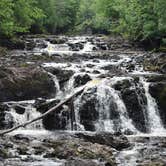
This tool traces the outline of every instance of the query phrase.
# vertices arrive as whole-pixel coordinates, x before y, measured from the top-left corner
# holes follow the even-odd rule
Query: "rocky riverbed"
[[[42,120],[31,125],[26,128],[0,138],[0,164],[6,166],[11,165],[32,165],[37,166],[41,165],[45,166],[56,165],[87,165],[91,166],[95,165],[112,166],[116,165],[133,166],[141,165],[154,166],[166,164],[165,143],[166,111],[166,72],[165,68],[166,62],[166,53],[149,53],[134,47],[129,43],[119,38],[118,39],[105,37],[89,36],[76,37],[56,36],[44,36],[40,37],[32,36],[22,37],[19,42],[12,45],[12,50],[8,51],[1,51],[0,62],[0,130],[3,130],[11,128],[26,121],[37,117],[64,99],[68,94],[72,94],[75,90],[88,82],[91,82],[89,87],[81,94],[74,98],[55,113],[50,114]]]

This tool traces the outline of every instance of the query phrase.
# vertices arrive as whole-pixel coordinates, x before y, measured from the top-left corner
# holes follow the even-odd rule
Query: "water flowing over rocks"
[[[143,132],[147,132],[148,130],[146,122],[147,121],[146,117],[147,117],[146,107],[147,101],[144,90],[139,83],[137,79],[130,80],[126,79],[126,80],[119,81],[118,83],[114,85],[116,90],[119,90],[121,93],[122,98],[125,104],[130,118],[133,119],[133,122],[135,126],[139,131]]]
[[[69,166],[79,165],[100,166],[113,166],[117,165],[122,166],[164,165],[166,163],[165,158],[165,150],[166,106],[165,102],[166,98],[165,54],[161,53],[155,53],[151,54],[147,52],[134,49],[131,44],[120,38],[118,39],[93,36],[78,36],[74,37],[58,36],[30,36],[26,37],[22,37],[20,47],[12,47],[21,50],[12,50],[0,58],[0,130],[8,129],[32,119],[36,118],[57,104],[70,94],[76,89],[86,84],[87,86],[81,94],[74,96],[71,100],[56,111],[48,115],[42,119],[22,129],[15,131],[8,135],[0,137],[0,164],[25,166],[30,165],[39,165],[50,166],[54,165]]]

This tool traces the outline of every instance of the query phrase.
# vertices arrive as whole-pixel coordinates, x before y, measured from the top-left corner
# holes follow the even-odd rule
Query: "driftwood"
[[[50,109],[46,112],[40,116],[36,118],[31,120],[19,125],[5,131],[0,132],[0,135],[4,135],[13,131],[19,128],[24,127],[25,127],[30,124],[34,122],[44,118],[45,117],[49,114],[57,110],[59,109],[57,108],[61,108],[60,107],[68,102],[73,99],[73,97],[77,96],[78,95],[83,92],[86,87],[86,85],[81,87],[77,90],[73,93],[73,94],[69,96],[58,104]]]

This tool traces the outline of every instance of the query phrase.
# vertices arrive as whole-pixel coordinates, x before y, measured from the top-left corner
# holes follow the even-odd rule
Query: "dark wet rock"
[[[128,65],[127,68],[128,71],[131,72],[135,69],[135,64],[132,63]]]
[[[47,116],[43,119],[43,124],[45,128],[45,129],[50,130],[65,130],[67,129],[67,125],[69,124],[70,115],[69,113],[70,111],[68,107],[66,106],[65,106],[61,109],[60,109],[54,113],[52,113]]]
[[[84,43],[68,43],[68,44],[72,51],[79,51],[84,48]]]
[[[13,136],[13,139],[19,141],[25,141],[26,143],[30,141],[31,139],[31,138],[22,134],[17,134]]]
[[[84,140],[89,142],[96,143],[103,145],[106,145],[114,148],[118,150],[122,150],[122,149],[130,147],[130,144],[128,140],[125,136],[121,135],[114,135],[110,133],[102,132],[101,133],[91,134],[93,135],[81,133],[76,134],[79,138],[83,138]]]
[[[61,85],[62,88],[64,84],[64,83],[68,81],[74,73],[72,70],[64,70],[60,68],[46,68],[46,70],[56,76],[58,80],[60,85]]]
[[[36,41],[34,40],[27,40],[25,44],[25,48],[28,50],[32,50],[31,51],[36,47]]]
[[[101,50],[107,50],[111,48],[106,44],[108,43],[102,42],[98,42],[100,43],[96,43],[98,49]]]
[[[43,118],[42,122],[44,126],[45,129],[50,130],[66,130],[67,128],[68,122],[69,124],[70,112],[70,108],[67,106],[63,106],[56,111],[51,113],[45,117]],[[37,100],[34,105],[37,109],[37,111],[41,112],[42,114],[49,110],[51,108],[57,105],[60,101],[58,100],[54,100],[50,102],[46,102],[43,100]]]
[[[14,108],[16,112],[16,113],[20,114],[24,114],[26,109],[24,109],[26,108],[20,105],[15,105]]]
[[[121,95],[124,102],[126,106],[129,117],[130,118],[133,120],[133,123],[138,130],[142,132],[146,132],[148,131],[146,123],[146,116],[145,116],[147,112],[146,111],[146,102],[147,102],[144,91],[143,87],[139,87],[141,86],[135,82],[134,82],[127,80],[122,80],[124,81],[120,81],[116,84],[114,86],[115,89],[121,92]]]
[[[149,90],[153,98],[154,97],[156,99],[159,109],[160,116],[165,127],[166,127],[166,82],[160,82],[156,83],[152,83],[150,86]]]
[[[34,106],[37,110],[38,111],[43,114],[44,113],[54,106],[58,104],[60,101],[61,100],[55,100],[49,101],[47,102],[46,100],[42,99],[37,99],[34,104]]]
[[[85,130],[91,131],[95,131],[95,127],[94,124],[97,119],[98,121],[99,115],[99,113],[97,109],[96,108],[97,99],[96,94],[96,88],[92,88],[90,89],[84,93],[82,97],[81,98],[81,106],[79,108],[79,112],[80,116],[81,124],[84,126]]]
[[[10,110],[8,106],[3,104],[1,104],[0,107],[0,130],[8,129],[13,127],[14,125],[14,120],[10,112],[8,111]]]
[[[92,68],[96,65],[92,64],[90,64],[90,63],[86,65],[87,67]]]
[[[94,70],[93,73],[96,74],[100,74],[100,71],[98,70]]]
[[[78,75],[74,77],[75,81],[74,79],[74,87],[78,87],[82,85],[85,85],[88,81],[92,80],[90,76],[87,74],[83,74],[85,75]]]
[[[0,124],[0,128],[1,130],[4,129],[8,129],[13,127],[14,125],[14,120],[12,115],[8,112],[1,112],[0,115],[0,120],[1,120]]]
[[[22,146],[17,148],[17,153],[18,151],[19,155],[26,155],[31,153],[28,153],[28,147],[24,145]]]
[[[162,74],[164,75],[156,75],[146,76],[146,78],[148,82],[153,82],[151,83],[155,82],[157,83],[158,82],[166,82],[166,75]]]
[[[70,110],[68,106],[63,106],[56,111],[51,113],[45,117],[43,118],[42,122],[44,126],[45,129],[50,130],[66,130],[67,128],[67,126],[69,122],[70,114]],[[40,99],[36,100],[35,104],[33,105],[38,109],[36,110],[42,113],[42,114],[49,110],[51,108],[57,105],[60,101],[58,100],[54,100],[50,102],[46,102],[45,100],[38,100]]]
[[[50,77],[47,73],[43,72],[40,68],[26,67],[14,68],[16,67],[2,68],[1,66],[0,76],[1,74],[0,81],[0,92],[1,90],[0,97],[0,101],[3,102],[1,101],[24,100],[29,100],[34,99],[40,97],[48,98],[52,96],[55,92],[56,91],[53,80]]]
[[[46,40],[50,41],[51,44],[63,44],[68,40],[65,38],[61,38],[55,37],[57,38],[51,38]]]

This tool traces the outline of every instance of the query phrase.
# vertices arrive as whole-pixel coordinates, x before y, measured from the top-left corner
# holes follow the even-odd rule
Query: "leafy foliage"
[[[11,36],[19,32],[27,32],[32,24],[36,21],[35,20],[40,18],[44,16],[43,15],[42,10],[36,7],[36,1],[34,0],[1,0],[0,3],[0,35]]]
[[[54,34],[54,33],[66,31],[70,29],[75,23],[76,17],[76,13],[78,9],[79,0],[60,0],[62,1],[56,0],[38,0],[39,2],[39,6],[44,12],[46,16],[42,21],[43,26],[46,27],[46,30]]]

